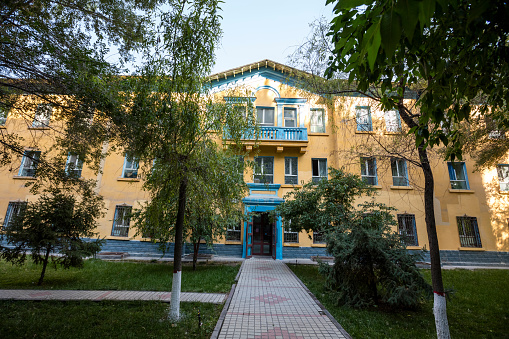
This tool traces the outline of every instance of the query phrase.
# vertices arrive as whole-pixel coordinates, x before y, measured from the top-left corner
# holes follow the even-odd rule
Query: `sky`
[[[217,73],[265,59],[269,59],[283,64],[287,64],[287,58],[298,46],[302,44],[310,33],[309,24],[319,17],[323,16],[330,20],[332,16],[332,5],[325,6],[325,0],[226,0],[221,5],[222,26],[223,36],[219,47],[216,51],[216,63],[212,73]]]

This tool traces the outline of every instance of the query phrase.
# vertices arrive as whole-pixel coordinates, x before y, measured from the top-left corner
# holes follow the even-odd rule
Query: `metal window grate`
[[[130,218],[132,207],[130,206],[116,206],[115,214],[115,218],[113,222],[112,232],[111,235],[113,236],[128,237],[129,226],[130,222]]]
[[[286,231],[285,229],[284,234],[284,242],[287,243],[298,243],[299,241],[299,236],[298,238],[299,233],[298,232]]]
[[[5,218],[4,217],[3,226],[4,228],[9,227],[15,216],[19,215],[26,206],[28,202],[19,201],[21,202],[9,202]]]
[[[239,223],[239,224],[227,229],[226,238],[227,241],[241,241],[241,224],[243,223]]]
[[[460,247],[475,247],[479,248],[483,246],[482,245],[481,240],[479,234],[477,221],[476,217],[458,216],[457,218],[457,222],[460,241]]]
[[[411,214],[397,214],[398,222],[398,230],[403,242],[408,246],[418,246],[418,240],[416,232],[415,219],[415,215]]]
[[[314,230],[313,235],[313,243],[316,244],[321,244],[325,243],[324,234],[321,232],[315,232]]]

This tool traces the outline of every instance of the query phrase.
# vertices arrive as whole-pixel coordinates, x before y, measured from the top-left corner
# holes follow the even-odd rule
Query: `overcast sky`
[[[225,0],[221,7],[223,37],[219,48],[216,52],[216,64],[212,73],[220,72],[265,59],[269,59],[281,63],[286,63],[288,55],[292,53],[305,39],[310,32],[309,23],[322,16],[331,19],[333,5],[325,6],[325,0]]]

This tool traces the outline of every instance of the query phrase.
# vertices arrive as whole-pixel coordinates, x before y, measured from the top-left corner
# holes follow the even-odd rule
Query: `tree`
[[[306,230],[307,231],[324,232],[327,244],[327,251],[334,256],[334,264],[332,268],[327,265],[321,266],[321,271],[326,274],[326,285],[339,303],[357,307],[365,307],[383,303],[393,307],[416,307],[425,291],[429,291],[429,287],[415,265],[415,257],[407,252],[399,235],[392,228],[396,223],[389,207],[371,201],[359,205],[359,209],[354,208],[354,199],[374,195],[375,191],[357,175],[348,174],[341,170],[330,168],[330,178],[317,183],[307,183],[302,189],[286,194],[284,203],[277,207],[276,211],[286,220],[291,220],[291,230],[296,231]]]
[[[100,250],[101,240],[91,241],[82,240],[83,237],[91,238],[95,235],[94,230],[97,225],[97,220],[103,213],[103,204],[102,197],[94,193],[95,181],[78,182],[72,178],[66,178],[61,181],[54,180],[50,181],[37,200],[26,204],[5,227],[3,236],[6,240],[7,246],[1,248],[1,257],[15,264],[22,265],[27,259],[27,254],[29,250],[32,261],[36,264],[42,264],[42,271],[37,285],[42,285],[51,252],[59,255],[52,256],[51,261],[66,268],[83,266],[83,258],[95,254]]]
[[[133,77],[125,81],[125,100],[130,103],[124,111],[112,117],[113,126],[120,142],[135,157],[147,165],[147,178],[143,186],[150,192],[150,201],[144,208],[142,222],[138,224],[142,231],[147,227],[154,230],[156,239],[163,243],[174,240],[174,269],[170,318],[179,319],[182,247],[188,198],[195,192],[199,192],[200,186],[211,173],[220,179],[222,172],[216,166],[220,163],[213,159],[220,154],[217,148],[222,139],[224,127],[228,128],[228,136],[234,145],[239,142],[245,130],[253,123],[252,119],[246,119],[231,105],[219,102],[208,91],[207,77],[213,64],[214,52],[220,33],[218,10],[218,0],[197,0],[188,2],[170,1],[170,11],[161,15],[160,25],[154,34],[155,48],[147,51],[143,58],[147,61],[140,71],[140,77]]]

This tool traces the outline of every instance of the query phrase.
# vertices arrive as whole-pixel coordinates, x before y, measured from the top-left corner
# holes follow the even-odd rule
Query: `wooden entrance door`
[[[253,238],[252,255],[263,255],[272,256],[272,248],[273,228],[270,222],[269,218],[268,213],[262,213],[253,215]]]

